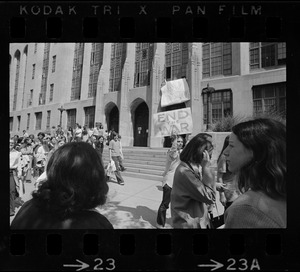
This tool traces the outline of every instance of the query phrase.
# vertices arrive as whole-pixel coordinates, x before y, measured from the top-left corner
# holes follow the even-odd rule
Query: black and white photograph
[[[283,229],[287,228],[286,175],[286,122],[287,54],[285,42],[158,42],[154,43],[120,42],[14,42],[9,44],[9,92],[10,226],[11,230],[92,229],[208,229]]]

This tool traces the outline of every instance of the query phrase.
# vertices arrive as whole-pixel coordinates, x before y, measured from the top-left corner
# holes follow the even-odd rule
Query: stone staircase
[[[123,147],[123,151],[124,157],[123,164],[127,171],[122,172],[122,176],[125,176],[138,178],[161,181],[162,179],[162,174],[165,169],[165,163],[167,151],[170,148],[160,148],[138,147]],[[109,160],[109,150],[106,145],[103,152],[104,167],[108,164]],[[216,163],[217,165],[217,159],[216,154],[213,154],[211,167],[213,171],[217,170]]]
[[[162,173],[164,173],[166,156],[168,148],[160,148],[138,147],[123,147],[124,160],[123,161],[124,166],[126,169],[126,171],[122,172],[122,176],[124,176],[153,180],[162,181]],[[109,151],[106,145],[103,152],[103,159],[105,167],[109,161]]]

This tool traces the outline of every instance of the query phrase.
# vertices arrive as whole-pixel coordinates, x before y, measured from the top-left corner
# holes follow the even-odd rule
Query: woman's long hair
[[[66,218],[74,212],[94,208],[105,203],[108,190],[108,186],[105,180],[104,170],[102,161],[96,152],[90,144],[83,142],[71,142],[60,147],[53,153],[47,165],[47,179],[36,192],[33,193],[33,197],[40,205],[44,209],[49,212],[62,218]]]
[[[224,150],[226,149],[229,144],[229,135],[227,135],[224,140],[223,146],[221,151],[218,157],[217,162],[219,162],[220,158],[221,157]]]
[[[238,184],[239,188],[242,192],[247,190],[250,188],[253,190],[261,190],[269,196],[273,198],[286,198],[286,129],[285,125],[278,121],[272,119],[260,118],[237,124],[232,128],[232,132],[236,135],[240,142],[248,149],[253,151],[253,159],[247,164],[241,168],[238,174]]]
[[[192,162],[193,163],[200,164],[203,158],[203,154],[204,150],[210,150],[214,147],[213,146],[210,140],[207,139],[208,137],[206,133],[199,133],[190,140],[187,144],[182,151],[180,155],[180,160],[186,163]]]

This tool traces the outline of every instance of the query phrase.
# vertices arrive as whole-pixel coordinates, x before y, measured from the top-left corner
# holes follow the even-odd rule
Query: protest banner
[[[171,81],[167,81],[165,85],[161,88],[162,93],[161,102],[161,106],[163,107],[167,106],[181,103],[190,100],[190,96],[189,87],[187,83],[185,78],[180,79]]]
[[[157,113],[153,115],[154,132],[154,136],[157,137],[162,137],[169,136],[173,134],[188,134],[192,133],[193,128],[193,124],[191,112],[191,108],[183,108],[181,109],[176,110],[161,112]]]

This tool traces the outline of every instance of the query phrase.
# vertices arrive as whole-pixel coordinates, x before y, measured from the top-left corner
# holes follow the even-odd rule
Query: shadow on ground
[[[122,229],[123,228],[155,228],[157,212],[152,210],[145,206],[138,206],[134,208],[123,206],[119,204],[120,202],[113,201],[108,203],[103,207],[101,208],[100,212],[107,217],[109,221],[113,224],[114,228]]]

